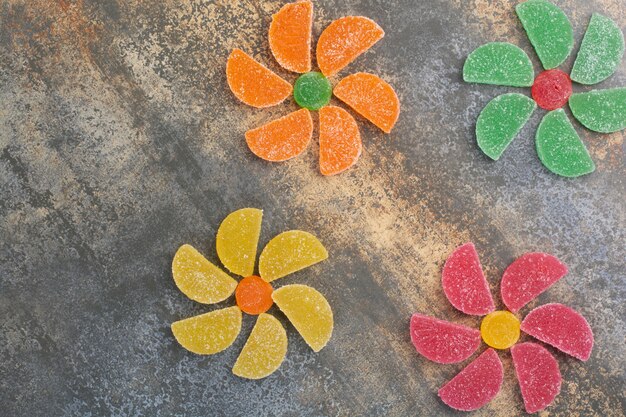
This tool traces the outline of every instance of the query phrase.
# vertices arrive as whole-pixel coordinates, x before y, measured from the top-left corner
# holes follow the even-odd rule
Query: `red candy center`
[[[551,111],[563,107],[569,99],[572,93],[572,85],[570,77],[562,71],[557,69],[553,69],[542,72],[538,75],[535,80],[531,90],[532,96],[540,108]]]

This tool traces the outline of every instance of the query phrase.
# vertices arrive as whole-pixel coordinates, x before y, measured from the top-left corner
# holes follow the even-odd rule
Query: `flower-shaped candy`
[[[410,326],[411,339],[418,352],[427,358],[438,363],[457,363],[469,358],[480,346],[481,338],[490,347],[439,390],[439,396],[447,404],[456,409],[466,411],[478,409],[493,399],[499,391],[503,380],[503,366],[495,349],[510,349],[526,410],[530,414],[539,411],[550,405],[560,390],[561,377],[557,361],[545,347],[533,342],[517,343],[521,330],[531,336],[583,361],[589,359],[593,345],[593,335],[589,324],[579,313],[561,304],[546,304],[531,310],[521,323],[514,314],[564,276],[567,272],[566,266],[553,256],[541,253],[528,253],[515,260],[504,272],[501,283],[501,297],[509,311],[495,311],[495,306],[476,251],[472,242],[458,247],[447,260],[442,272],[442,285],[447,298],[455,308],[466,314],[484,316],[479,330],[418,314],[412,316]]]
[[[183,347],[192,352],[204,355],[215,354],[227,348],[234,342],[241,330],[242,312],[259,317],[233,368],[233,373],[243,378],[258,379],[268,376],[278,368],[284,359],[287,348],[287,336],[282,324],[273,315],[266,313],[275,303],[287,317],[315,353],[322,349],[330,339],[333,328],[333,313],[325,297],[316,290],[306,285],[287,285],[274,290],[270,282],[326,259],[329,255],[317,238],[307,232],[294,230],[279,234],[266,245],[259,258],[259,276],[254,275],[257,246],[261,228],[262,210],[246,208],[234,212],[227,216],[218,229],[216,246],[219,259],[230,272],[244,277],[239,283],[218,267],[211,263],[190,245],[182,245],[175,255],[172,266],[173,277],[178,288],[191,299],[204,304],[213,304],[223,301],[235,293],[236,305],[175,322],[171,326],[174,336]]]
[[[333,88],[327,77],[335,75],[384,36],[383,30],[373,21],[365,17],[355,16],[344,17],[334,21],[320,35],[317,45],[317,63],[321,72],[311,72],[311,38],[313,5],[309,0],[285,4],[273,17],[269,31],[269,45],[276,60],[286,70],[302,74],[296,79],[294,87],[289,83],[239,49],[233,50],[228,59],[226,71],[228,84],[236,97],[246,104],[260,108],[277,105],[293,94],[295,101],[301,109],[245,133],[246,141],[251,151],[260,158],[275,162],[284,161],[300,155],[309,144],[313,133],[313,123],[310,110],[319,110],[319,158],[320,170],[323,175],[332,175],[340,173],[356,163],[361,153],[362,146],[359,130],[355,119],[344,109],[329,104],[332,94],[388,134],[399,116],[399,101],[395,92],[389,84],[377,76],[369,73],[358,73],[345,77]]]
[[[557,68],[567,59],[574,45],[572,27],[565,13],[555,5],[545,0],[529,0],[516,6],[517,14],[545,70],[535,77],[531,61],[524,51],[513,44],[501,42],[488,43],[476,49],[468,56],[463,69],[463,79],[468,82],[517,87],[531,87],[531,98],[519,93],[503,94],[490,101],[480,114],[476,126],[477,143],[484,153],[494,160],[498,159],[529,119],[537,105],[549,112],[543,117],[536,134],[536,150],[543,165],[554,173],[566,177],[575,177],[594,172],[595,166],[586,148],[573,127],[562,107],[568,103],[574,117],[583,125],[593,131],[605,133],[615,132],[626,128],[626,88],[605,89],[572,94],[572,81],[586,85],[594,85],[604,80],[614,73],[621,61],[624,51],[624,37],[619,27],[609,18],[599,14],[593,14],[584,37],[570,75]]]

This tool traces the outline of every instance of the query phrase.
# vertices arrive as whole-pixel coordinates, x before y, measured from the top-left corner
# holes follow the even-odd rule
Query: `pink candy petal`
[[[522,322],[521,326],[521,330],[530,335],[564,352],[581,360],[585,361],[589,359],[594,343],[594,339],[592,331],[588,323],[584,317],[574,310],[564,305],[556,303],[541,306],[531,311]]]
[[[516,374],[520,387],[525,406],[526,412],[533,413],[544,409],[551,404],[560,391],[561,383],[562,380],[557,361],[550,352],[540,345],[533,343],[521,343],[511,347],[511,352]]]
[[[567,267],[555,257],[551,255],[543,253],[528,253],[523,255],[512,263],[504,272],[501,283],[501,294],[504,303],[510,311],[516,312],[559,280],[568,272]]]
[[[438,393],[443,402],[455,409],[465,411],[470,411],[475,410],[489,403],[499,393],[503,380],[503,367],[497,353],[492,349],[488,349],[472,362],[450,381],[440,389]]]
[[[410,328],[411,339],[417,351],[427,358],[435,362],[448,364],[463,361],[472,355],[479,347],[481,341],[480,330],[470,328],[431,317],[418,314],[414,314],[411,319]]]
[[[484,315],[494,311],[495,307],[489,288],[488,284],[483,273],[479,258],[473,243],[466,243],[455,250],[448,258],[444,266],[442,276],[442,285],[446,296],[452,305],[459,310],[467,314],[474,315]]]

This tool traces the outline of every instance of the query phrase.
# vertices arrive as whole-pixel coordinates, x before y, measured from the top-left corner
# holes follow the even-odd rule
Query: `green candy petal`
[[[474,50],[467,58],[463,68],[463,79],[467,82],[519,87],[527,87],[532,86],[534,78],[534,73],[531,62],[525,52],[513,44],[501,42],[493,42],[481,46]]]
[[[621,30],[614,21],[607,17],[596,13],[592,16],[571,73],[571,79],[579,83],[590,85],[598,83],[604,80],[614,73],[621,61],[624,51],[624,37]]]
[[[538,56],[546,70],[555,68],[564,62],[569,55],[573,47],[573,34],[572,27],[567,17],[562,10],[553,4],[545,0],[529,0],[516,6],[516,10],[517,14],[520,19],[530,41],[534,47]]]
[[[518,93],[502,94],[490,101],[482,111],[477,121],[476,128],[476,133],[478,144],[482,151],[488,156],[494,160],[498,160],[504,151],[516,136],[529,119],[536,107],[535,101],[524,95]]]
[[[572,113],[577,120],[586,127],[591,130],[602,133],[612,133],[626,128],[626,87],[602,90],[597,90],[585,93],[580,93],[574,94],[570,97],[569,104]]]
[[[580,139],[562,108],[554,111],[547,113],[540,124],[536,136],[536,148],[539,157],[544,166],[554,173],[566,177],[576,177],[590,173],[595,170],[595,166],[585,146]]]

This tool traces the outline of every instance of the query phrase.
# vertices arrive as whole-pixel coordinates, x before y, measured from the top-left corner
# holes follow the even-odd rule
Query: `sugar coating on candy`
[[[172,323],[171,329],[178,343],[186,349],[196,354],[207,355],[218,353],[226,349],[234,342],[241,330],[242,316],[240,309],[235,306],[214,311],[185,319]]]
[[[488,349],[483,353],[440,389],[438,393],[443,402],[455,409],[463,411],[470,411],[478,409],[490,402],[499,393],[503,380],[503,367],[497,353],[492,349]]]
[[[595,165],[588,152],[584,144],[579,137],[563,109],[558,109],[546,114],[542,120],[536,132],[536,149],[539,157],[544,166],[554,173],[566,177],[576,177],[591,173],[595,170]]]
[[[294,88],[294,99],[298,105],[310,110],[318,110],[329,103],[332,93],[332,86],[326,77],[322,74],[318,72],[309,72],[297,78]]]
[[[216,248],[218,256],[223,265],[232,273],[245,277],[251,275],[254,271],[255,261],[263,214],[262,210],[251,208],[244,208],[231,213],[223,220],[218,230],[216,240]]]
[[[273,300],[280,309],[287,317],[309,346],[316,352],[320,351],[327,344],[331,337],[334,325],[333,314],[330,305],[324,296],[313,288],[305,285],[295,284],[284,286],[276,290],[272,295]]]
[[[552,69],[558,67],[569,55],[574,45],[572,26],[564,12],[559,8],[553,4],[545,0],[529,0],[516,6],[516,12],[521,21],[526,33],[545,69]]]
[[[260,108],[272,106],[280,103],[286,99],[292,93],[292,85],[255,60],[240,49],[234,49],[229,56],[226,67],[227,81],[231,90],[236,97],[244,103],[254,107]]]
[[[278,279],[322,261],[328,258],[328,253],[320,241],[314,236],[307,232],[296,230],[292,230],[280,234],[274,238],[266,245],[261,254],[259,260],[259,272],[261,277],[268,282]]]
[[[615,89],[597,90],[585,93],[581,93],[573,94],[569,101],[569,105],[573,115],[583,125],[593,131],[604,133],[610,133],[619,131],[626,128],[626,88],[613,88]]]
[[[420,314],[414,314],[411,319],[410,326],[410,333],[412,342],[418,352],[430,360],[439,363],[447,364],[460,362],[471,356],[480,346],[481,336],[478,330]]]
[[[324,106],[319,113],[320,133],[319,137],[320,153],[320,172],[324,175],[336,175],[346,170],[356,163],[362,151],[362,143],[358,127],[354,118],[346,111],[341,108],[334,106]]]
[[[248,276],[239,282],[235,292],[236,305],[244,312],[251,315],[257,315],[266,312],[273,304],[272,295],[273,289],[271,285],[259,277],[257,276]]]
[[[476,315],[483,315],[493,311],[495,307],[488,284],[482,270],[479,258],[473,243],[466,243],[456,249],[447,259],[442,272],[442,284],[445,295],[454,307],[467,314]]]
[[[541,108],[551,111],[562,107],[566,104],[572,93],[572,85],[570,77],[565,73],[559,69],[545,70],[537,76],[531,89],[532,97]]]
[[[514,261],[504,272],[501,282],[501,295],[504,303],[510,311],[516,312],[550,287],[568,273],[568,268],[555,257],[549,254],[541,253],[526,253]]]
[[[279,11],[272,16],[272,20],[269,31],[269,42],[270,48],[277,62],[284,68],[291,71],[299,73],[305,73],[311,70],[311,35],[313,6],[310,1],[297,1],[299,2],[285,4]]]
[[[533,413],[543,410],[552,403],[555,397],[559,394],[562,380],[557,361],[550,352],[540,345],[533,343],[521,343],[511,347],[511,353],[517,378],[519,383],[527,414],[528,413]]]
[[[517,93],[510,93],[501,95],[491,100],[479,115],[476,126],[476,133],[478,145],[485,154],[494,160],[498,160],[502,154],[518,133],[527,122],[536,108],[535,102],[527,96]]]
[[[254,154],[263,159],[272,162],[281,162],[295,157],[301,154],[306,148],[311,140],[313,132],[313,122],[310,113],[307,109],[301,109],[283,117],[270,122],[258,128],[246,132],[245,136],[248,147]]]
[[[522,322],[521,327],[522,331],[572,356],[584,361],[588,360],[591,354],[594,342],[594,338],[591,328],[585,318],[574,310],[564,305],[556,303],[551,303],[539,307],[531,311]]]
[[[172,264],[172,272],[174,280],[178,288],[188,297],[193,300],[201,303],[210,304],[222,301],[229,297],[235,290],[237,283],[234,279],[206,259],[194,248],[190,245],[186,244],[179,248],[174,257]]]
[[[463,69],[463,78],[465,82],[518,87],[528,87],[532,86],[534,78],[534,73],[531,61],[524,51],[518,47],[512,44],[503,42],[493,42],[481,46],[474,50],[466,59]]]
[[[592,16],[571,72],[571,79],[579,83],[590,85],[598,83],[612,75],[620,64],[624,51],[624,37],[622,32],[618,25],[611,19],[595,12]]]
[[[390,133],[398,118],[400,110],[400,105],[399,100],[393,88],[386,82],[377,76],[369,73],[357,73],[346,77],[339,82],[335,87],[333,92],[336,97],[348,105],[361,115],[385,132]]]
[[[360,16],[348,16],[333,21],[321,34],[318,41],[316,51],[318,65],[323,74],[327,76],[331,76],[335,74],[345,67],[359,56],[370,48],[384,36],[384,32],[382,28],[372,20],[368,18]]]
[[[257,321],[232,370],[234,374],[240,377],[248,379],[260,379],[268,376],[278,369],[285,357],[287,351],[288,341],[286,332],[282,325],[276,318],[271,315],[263,313],[258,316]]]

